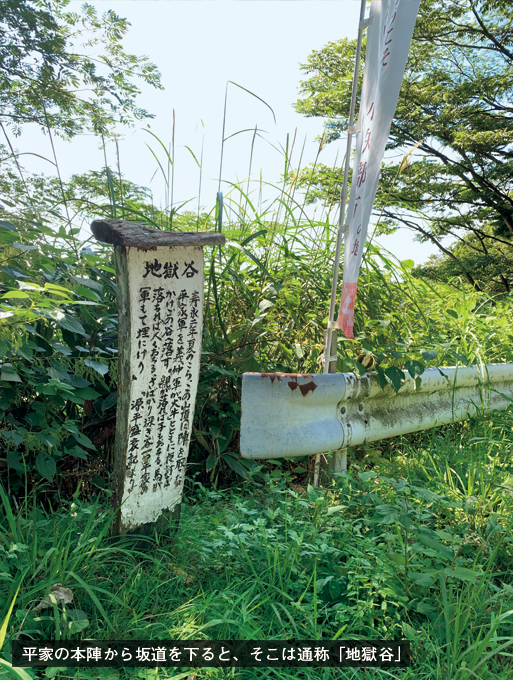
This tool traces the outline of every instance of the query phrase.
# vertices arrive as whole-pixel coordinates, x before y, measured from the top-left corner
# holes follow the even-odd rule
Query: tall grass
[[[137,548],[126,538],[114,545],[105,538],[110,516],[98,504],[75,502],[51,516],[30,498],[18,514],[9,511],[9,499],[2,495],[8,518],[2,527],[4,614],[21,574],[24,578],[9,621],[3,655],[9,659],[9,641],[20,635],[31,638],[143,639],[156,641],[166,639],[410,639],[414,664],[409,670],[366,670],[367,678],[423,678],[431,680],[512,678],[513,604],[511,573],[513,565],[511,472],[512,414],[504,413],[444,428],[440,433],[426,432],[384,443],[378,463],[354,453],[351,473],[340,476],[334,486],[321,490],[301,485],[302,473],[278,462],[252,479],[220,492],[190,480],[178,535],[166,532],[145,539],[148,548]],[[292,669],[259,669],[259,674],[281,680],[295,678],[360,677],[358,670]],[[187,671],[199,678],[255,678],[255,669],[198,669]],[[73,604],[57,601],[43,610],[39,605],[57,581],[73,592]],[[54,669],[55,678],[101,677],[97,669]],[[121,678],[146,677],[148,671],[110,669],[105,676]],[[474,475],[482,468],[488,484],[482,486],[454,483]],[[154,677],[178,679],[186,668],[152,670]],[[491,485],[500,495],[487,492]]]
[[[243,371],[321,372],[333,268],[335,227],[327,217],[321,222],[308,215],[302,198],[295,195],[295,186],[264,184],[276,198],[261,203],[254,199],[262,182],[223,180],[222,229],[228,241],[214,253],[207,248],[203,355],[190,464],[212,481],[248,472],[251,467],[238,459],[240,380]],[[148,193],[106,169],[104,173],[92,174],[65,185],[57,180],[40,200],[39,227],[34,227],[31,203],[23,213],[21,197],[12,212],[12,227],[2,227],[4,269],[0,274],[5,292],[2,338],[15,349],[11,364],[20,367],[28,385],[11,385],[13,404],[27,404],[42,399],[30,386],[34,348],[22,349],[31,340],[27,320],[38,319],[35,332],[68,349],[58,364],[70,373],[83,373],[85,360],[108,367],[106,377],[89,370],[87,377],[97,395],[92,398],[93,409],[85,418],[77,400],[64,416],[81,417],[80,427],[103,426],[112,416],[116,372],[111,358],[116,350],[116,294],[111,249],[80,241],[80,228],[56,229],[57,204],[64,190],[67,209],[82,221],[103,216],[120,216],[158,227],[187,230],[217,230],[215,204],[205,213],[178,211],[176,206],[157,209],[148,199]],[[383,380],[393,379],[395,369],[415,360],[418,366],[468,364],[513,360],[509,336],[510,312],[508,300],[492,300],[465,287],[434,286],[411,275],[410,261],[402,262],[370,243],[364,257],[355,312],[355,341],[339,337],[337,371],[366,371],[357,359],[364,354],[375,354]],[[159,151],[152,151],[170,194],[174,159],[166,144],[153,135]],[[37,457],[39,443],[30,441],[19,425],[7,425],[8,436],[27,440],[26,458],[29,463]],[[52,346],[45,348],[46,382],[56,379]],[[284,144],[284,168],[292,167],[294,144]],[[29,428],[38,441],[42,438],[41,425]],[[95,338],[89,349],[84,347],[84,336]],[[98,315],[91,314],[86,305],[97,305]],[[22,334],[11,343],[19,328]],[[56,456],[55,449],[44,455]],[[50,285],[54,294],[46,294]]]
[[[3,286],[1,340],[7,359],[3,364],[2,463],[7,466],[6,487],[0,490],[0,587],[5,639],[2,655],[9,661],[9,641],[21,635],[34,639],[80,637],[111,639],[277,639],[408,638],[413,645],[414,667],[402,672],[366,670],[365,677],[440,680],[513,678],[512,647],[512,423],[510,411],[350,451],[351,471],[324,491],[309,487],[302,461],[247,463],[239,460],[240,378],[243,371],[320,372],[333,266],[334,230],[329,205],[319,220],[309,215],[294,183],[273,185],[249,178],[237,183],[222,179],[224,249],[207,251],[204,347],[184,510],[178,536],[170,530],[146,539],[146,550],[125,539],[114,544],[106,538],[109,525],[107,464],[91,453],[111,431],[115,405],[116,300],[112,252],[80,239],[81,222],[108,215],[141,221],[161,229],[216,230],[215,207],[188,212],[173,205],[174,131],[170,148],[154,136],[159,151],[150,151],[166,184],[165,207],[155,206],[149,193],[110,170],[69,181],[39,182],[24,175],[0,230],[3,259],[0,281]],[[337,370],[364,372],[359,355],[372,352],[384,373],[413,359],[424,366],[512,361],[510,303],[461,288],[434,286],[411,275],[410,265],[369,244],[361,273],[355,320],[355,340],[339,339]],[[254,670],[180,669],[102,671],[49,669],[46,678],[255,678]],[[260,678],[361,678],[361,671],[259,669]],[[283,148],[285,176],[293,165],[294,141]],[[41,468],[48,474],[53,459],[57,475],[53,484],[39,485]],[[72,604],[53,595],[58,584],[74,593]],[[264,185],[276,196],[267,202],[261,198]],[[202,161],[189,149],[198,166],[201,187]],[[73,213],[78,224],[64,228]]]

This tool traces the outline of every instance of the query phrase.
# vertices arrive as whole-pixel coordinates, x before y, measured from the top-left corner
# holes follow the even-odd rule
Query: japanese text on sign
[[[147,513],[157,515],[157,497],[161,507],[173,507],[174,499],[181,497],[189,446],[201,347],[201,315],[203,292],[203,257],[200,247],[167,248],[163,247],[149,252],[131,249],[128,254],[128,265],[130,280],[130,373],[129,423],[123,506],[128,515],[139,516],[141,508],[148,509]]]

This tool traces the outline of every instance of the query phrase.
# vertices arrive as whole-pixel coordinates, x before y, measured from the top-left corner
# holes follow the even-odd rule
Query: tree
[[[501,242],[494,239],[483,240],[479,231],[478,233],[469,235],[451,247],[448,255],[444,253],[437,256],[432,255],[426,263],[413,269],[413,274],[439,282],[451,283],[459,288],[459,282],[453,281],[456,277],[466,278],[467,272],[471,272],[472,276],[487,293],[495,295],[511,291],[511,281],[513,281],[513,255],[511,245],[504,246]]]
[[[135,99],[139,91],[133,80],[134,76],[160,88],[158,70],[146,57],[139,57],[123,52],[122,41],[130,24],[110,9],[99,17],[94,7],[84,4],[81,14],[65,10],[70,0],[0,0],[0,122],[18,135],[25,123],[35,123],[45,129],[69,138],[86,131],[107,135],[116,122],[127,123],[150,115],[144,110],[136,106]],[[87,56],[80,52],[86,46],[90,55],[93,47],[96,56]]]
[[[462,275],[477,289],[490,286],[507,293],[512,287],[513,231],[513,45],[513,5],[506,0],[422,0],[388,147],[399,152],[390,163],[388,154],[376,200],[376,212],[382,216],[381,230],[385,232],[404,226],[414,230],[421,241],[431,240],[444,253],[440,262],[447,271]],[[350,96],[350,78],[354,62],[355,41],[341,40],[313,53],[301,68],[310,77],[301,83],[302,98],[296,103],[296,110],[308,116],[327,117],[325,138],[328,143],[338,139],[347,128]],[[340,199],[341,171],[317,164],[296,175],[295,182],[308,189],[308,201],[323,199],[332,205]],[[450,236],[461,246],[444,246],[443,241]],[[502,268],[499,253],[506,259]]]

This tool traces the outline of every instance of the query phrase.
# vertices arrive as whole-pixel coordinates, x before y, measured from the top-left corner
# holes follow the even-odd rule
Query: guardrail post
[[[129,532],[148,533],[161,516],[178,519],[183,488],[196,395],[200,362],[204,289],[204,268],[203,245],[224,244],[224,235],[217,233],[193,233],[165,232],[122,220],[109,219],[94,221],[91,226],[94,236],[100,241],[114,245],[117,281],[119,346],[118,351],[118,395],[114,471],[114,507],[117,513],[112,533],[121,535]]]
[[[347,471],[347,448],[343,448],[333,452],[329,460],[329,468],[332,474],[338,474],[343,473]]]
[[[332,452],[328,458],[320,454],[316,454],[314,466],[314,486],[318,486],[319,482],[328,482],[332,479],[334,474],[342,473],[347,471],[347,449],[343,448]],[[328,364],[328,373],[333,374],[337,372],[338,334],[335,328],[331,334],[331,345],[329,351],[329,358],[324,359]],[[326,329],[324,346],[326,347],[326,337],[328,332]]]

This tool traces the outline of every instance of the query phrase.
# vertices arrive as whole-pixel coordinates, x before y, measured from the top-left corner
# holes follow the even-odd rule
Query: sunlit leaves
[[[0,120],[18,134],[23,123],[34,122],[46,129],[51,128],[55,134],[70,137],[88,130],[108,134],[117,120],[127,123],[150,115],[135,103],[139,90],[134,81],[134,77],[160,88],[158,70],[146,57],[136,57],[123,51],[122,41],[128,29],[128,22],[110,10],[98,17],[96,9],[85,5],[81,14],[67,12],[65,0],[54,0],[42,6],[28,0],[2,0],[0,7],[0,32],[5,36],[0,49],[1,72],[0,81]],[[85,56],[86,51],[80,41],[94,45],[97,52],[94,58]]]
[[[376,199],[380,233],[389,233],[401,226],[411,229],[422,242],[430,241],[440,249],[440,257],[416,269],[417,274],[448,283],[460,276],[477,290],[506,294],[510,292],[513,273],[513,214],[512,189],[513,166],[510,150],[513,134],[510,104],[513,93],[513,54],[510,48],[513,20],[512,3],[423,0],[420,7],[398,105],[392,126],[389,147],[400,151],[399,156],[386,157]],[[312,53],[302,68],[309,78],[301,83],[302,98],[295,106],[304,115],[326,118],[326,141],[336,139],[347,130],[355,41],[341,40]],[[318,163],[298,171],[290,171],[288,180],[308,191],[308,200],[334,205],[339,201],[342,170]]]

